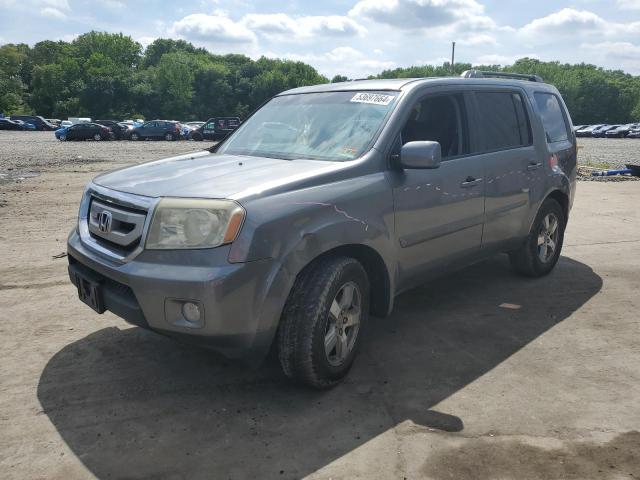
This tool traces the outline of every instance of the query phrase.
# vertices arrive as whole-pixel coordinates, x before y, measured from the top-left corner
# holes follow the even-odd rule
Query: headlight
[[[245,212],[243,208],[233,201],[226,200],[163,198],[156,207],[151,223],[145,249],[186,249],[211,248],[233,242],[238,234],[244,220]]]

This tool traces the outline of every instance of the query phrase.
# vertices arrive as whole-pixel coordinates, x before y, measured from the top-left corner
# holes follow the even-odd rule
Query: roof
[[[481,78],[463,78],[456,76],[454,77],[401,78],[395,79],[358,80],[345,82],[329,83],[295,88],[281,93],[279,95],[299,94],[310,93],[344,91],[379,90],[391,90],[395,91],[408,90],[427,83],[437,85],[460,84],[470,84],[485,85],[489,84],[499,86],[512,86],[516,85],[540,88],[549,86],[546,83],[534,82],[526,80],[510,79],[502,79],[489,77]]]

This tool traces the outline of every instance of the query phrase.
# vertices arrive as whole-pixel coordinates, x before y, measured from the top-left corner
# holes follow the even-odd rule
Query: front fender
[[[266,351],[270,345],[277,328],[281,313],[295,279],[302,269],[319,256],[333,249],[348,245],[364,245],[376,251],[383,260],[389,274],[389,280],[392,296],[395,283],[394,223],[392,192],[382,172],[256,199],[243,204],[248,213],[240,235],[234,242],[229,254],[229,262],[249,262],[268,258],[272,259],[272,270],[267,281],[256,340],[255,349]]]

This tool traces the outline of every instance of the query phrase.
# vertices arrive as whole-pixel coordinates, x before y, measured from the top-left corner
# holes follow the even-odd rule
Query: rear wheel
[[[293,380],[319,389],[332,387],[346,376],[355,358],[368,317],[369,293],[369,281],[361,264],[354,259],[346,257],[333,257],[319,260],[305,269],[296,280],[285,306],[278,334],[278,354],[284,373]]]
[[[93,139],[96,141],[98,141],[102,140],[102,138],[101,134],[97,133],[93,135]]]
[[[566,222],[564,211],[558,202],[551,198],[546,198],[539,210],[526,241],[521,248],[509,254],[511,262],[516,271],[526,276],[537,277],[548,274],[555,266],[561,253]]]
[[[166,141],[173,141],[175,138],[173,133],[167,132],[164,137]]]

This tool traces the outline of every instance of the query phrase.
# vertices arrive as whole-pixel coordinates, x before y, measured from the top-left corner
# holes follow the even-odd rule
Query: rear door
[[[471,130],[474,145],[479,154],[476,159],[484,165],[486,190],[484,229],[482,243],[484,249],[500,249],[511,242],[516,242],[520,235],[527,220],[530,205],[534,204],[544,188],[545,172],[541,160],[536,152],[531,126],[532,107],[525,92],[518,88],[488,86],[484,88],[479,86],[473,91],[474,119]]]
[[[469,154],[469,146],[467,102],[465,94],[459,92],[432,94],[424,97],[414,105],[409,119],[401,132],[400,140],[402,144],[412,141],[439,141],[442,151],[442,163],[438,169],[406,169],[392,173],[397,241],[399,245],[399,260],[400,288],[404,289],[419,283],[429,271],[455,265],[477,254],[480,250],[484,209],[484,179],[483,164]]]

